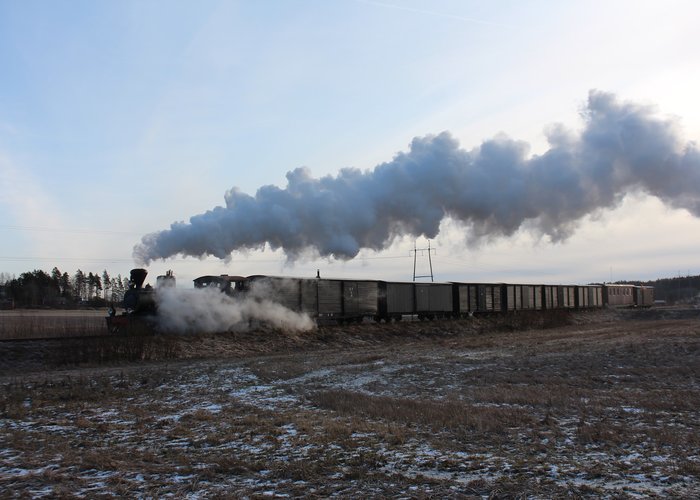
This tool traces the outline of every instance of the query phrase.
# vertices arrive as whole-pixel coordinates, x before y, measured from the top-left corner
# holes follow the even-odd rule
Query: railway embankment
[[[356,324],[322,326],[306,332],[292,332],[260,326],[246,331],[200,334],[109,335],[76,336],[63,335],[52,338],[7,340],[0,342],[0,375],[11,376],[15,374],[57,369],[103,366],[116,366],[132,363],[163,362],[193,359],[239,358],[282,353],[378,346],[400,346],[407,343],[439,343],[462,338],[478,343],[506,334],[516,337],[523,332],[538,330],[546,337],[547,332],[557,328],[621,322],[628,324],[638,321],[700,319],[700,309],[670,309],[656,310],[609,309],[582,311],[532,311],[501,315],[485,315],[453,320],[420,321],[407,319],[403,321],[388,323],[369,322]]]

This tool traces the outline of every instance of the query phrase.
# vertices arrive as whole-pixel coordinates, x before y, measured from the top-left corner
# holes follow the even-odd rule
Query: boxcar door
[[[359,313],[359,301],[358,284],[355,282],[348,282],[343,282],[344,288],[344,315],[347,317],[357,316]]]

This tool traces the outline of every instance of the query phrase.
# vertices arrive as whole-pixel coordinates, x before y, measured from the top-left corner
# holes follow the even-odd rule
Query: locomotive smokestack
[[[189,222],[174,222],[169,229],[146,235],[134,249],[134,259],[143,263],[177,254],[226,258],[234,251],[260,248],[267,245],[274,249],[281,248],[291,260],[310,249],[323,256],[351,259],[362,249],[383,250],[399,236],[435,238],[444,219],[449,218],[463,224],[468,242],[473,244],[492,237],[510,236],[523,227],[556,242],[571,236],[582,218],[599,210],[617,207],[626,194],[639,192],[654,196],[673,208],[683,208],[700,217],[700,151],[695,143],[681,140],[674,120],[659,118],[651,107],[622,102],[611,94],[591,90],[583,114],[585,128],[578,134],[558,125],[547,130],[549,149],[542,155],[529,156],[529,145],[501,135],[467,151],[448,132],[413,139],[408,152],[398,153],[392,160],[365,171],[345,167],[334,177],[313,178],[305,167],[288,172],[286,189],[270,185],[260,188],[254,197],[233,188],[225,194],[225,205],[190,218]]]
[[[148,273],[145,269],[137,268],[131,270],[130,275],[130,279],[136,289],[140,289],[144,282]]]

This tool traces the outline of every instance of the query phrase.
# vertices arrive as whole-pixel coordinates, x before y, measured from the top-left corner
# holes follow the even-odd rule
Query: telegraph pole
[[[414,239],[414,249],[410,252],[412,252],[414,257],[413,276],[413,281],[416,281],[417,278],[430,278],[432,282],[434,279],[433,270],[432,266],[431,253],[436,251],[432,247],[431,249],[430,240],[428,240],[428,247],[420,249],[416,248],[416,243]],[[416,275],[416,271],[417,255],[420,251],[422,256],[427,252],[430,270],[430,275]]]

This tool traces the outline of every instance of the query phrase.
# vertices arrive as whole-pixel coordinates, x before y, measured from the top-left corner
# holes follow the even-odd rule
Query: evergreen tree
[[[77,299],[85,299],[86,295],[86,287],[87,289],[86,277],[82,271],[79,268],[74,276],[73,284],[73,288]]]
[[[110,292],[111,286],[111,280],[108,273],[106,269],[104,269],[102,275],[102,283],[104,290],[104,294],[103,298],[107,301],[111,299],[108,295],[109,290]]]
[[[93,276],[93,278],[95,293],[94,297],[96,298],[100,298],[103,287],[102,282],[100,277],[96,272]]]
[[[73,288],[71,282],[70,277],[67,272],[64,272],[60,279],[60,287],[62,296],[66,298],[73,298]]]
[[[111,284],[112,292],[112,301],[116,303],[121,302],[123,299],[124,293],[124,289],[122,279],[120,273],[118,276],[112,279],[112,286]]]
[[[19,278],[12,280],[9,284],[11,295],[17,303],[29,307],[34,307],[52,304],[60,294],[60,290],[56,284],[52,280],[51,276],[42,270],[33,270],[35,271],[22,273]]]
[[[63,295],[63,291],[61,288],[61,280],[62,274],[58,268],[54,267],[51,273],[51,280],[54,287],[58,290],[60,295]]]
[[[89,272],[88,276],[87,277],[87,284],[86,282],[87,290],[87,300],[91,300],[94,295],[95,289],[95,283],[94,278],[95,278],[92,272]]]

